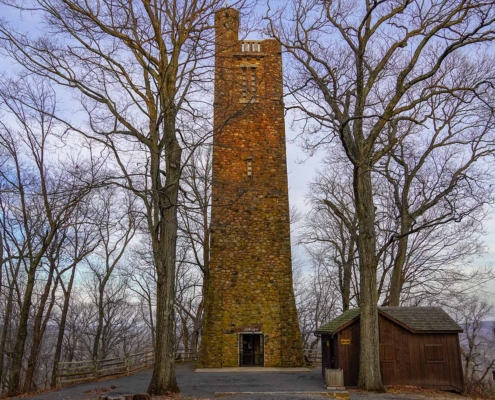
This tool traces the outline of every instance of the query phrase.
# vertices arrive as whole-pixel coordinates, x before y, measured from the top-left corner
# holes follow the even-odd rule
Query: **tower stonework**
[[[289,214],[282,78],[281,46],[276,40],[244,41],[238,40],[239,12],[230,8],[224,8],[216,13],[216,42],[213,171],[209,285],[207,293],[206,308],[198,367],[228,367],[256,365],[270,367],[298,367],[304,364],[292,281]]]

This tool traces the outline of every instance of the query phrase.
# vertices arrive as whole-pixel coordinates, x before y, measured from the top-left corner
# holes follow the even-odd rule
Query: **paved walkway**
[[[226,392],[254,392],[254,394],[237,394],[233,396],[219,397],[219,399],[232,400],[322,400],[323,397],[306,394],[285,394],[272,392],[320,392],[325,391],[321,376],[321,369],[319,368],[303,372],[254,372],[249,373],[229,372],[210,372],[194,373],[194,364],[180,364],[176,366],[177,380],[183,396],[205,399],[213,399],[215,393]],[[97,400],[100,394],[94,392],[101,388],[118,387],[113,391],[108,393],[122,392],[133,393],[142,393],[146,391],[151,377],[151,370],[145,370],[129,376],[96,383],[83,384],[31,397],[30,400]],[[356,393],[350,395],[352,400],[370,399],[403,400],[425,400],[427,397],[416,395],[404,395]]]
[[[176,364],[176,373],[179,386],[183,395],[204,398],[213,398],[215,392],[278,392],[297,391],[302,392],[315,391],[320,392],[325,390],[321,377],[321,369],[310,370],[306,369],[302,372],[252,372],[248,373],[232,372],[207,372],[195,373],[193,363]],[[90,400],[97,399],[99,395],[84,393],[100,388],[107,388],[111,386],[117,386],[116,392],[126,391],[141,393],[146,391],[151,377],[151,370],[145,370],[129,376],[95,383],[90,383],[64,388],[60,390],[30,397],[31,400]],[[237,400],[242,400],[242,397],[235,396]]]

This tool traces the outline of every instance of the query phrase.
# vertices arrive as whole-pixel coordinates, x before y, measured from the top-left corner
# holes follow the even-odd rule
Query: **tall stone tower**
[[[216,13],[216,51],[214,121],[215,129],[213,159],[213,197],[212,201],[209,284],[199,363],[200,367],[258,366],[274,367],[297,367],[303,365],[302,347],[292,283],[290,234],[282,78],[281,46],[276,40],[242,41],[238,40],[239,12],[231,8],[224,8]]]

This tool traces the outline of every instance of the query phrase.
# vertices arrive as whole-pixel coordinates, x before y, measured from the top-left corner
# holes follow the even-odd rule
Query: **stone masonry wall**
[[[275,40],[253,41],[238,41],[239,14],[236,10],[226,8],[219,11],[216,16],[215,127],[213,162],[213,191],[210,254],[210,276],[199,363],[199,367],[226,367],[239,365],[239,334],[243,332],[258,332],[264,334],[264,366],[294,367],[303,365],[302,348],[292,284],[289,212],[282,83],[282,68],[281,47]]]

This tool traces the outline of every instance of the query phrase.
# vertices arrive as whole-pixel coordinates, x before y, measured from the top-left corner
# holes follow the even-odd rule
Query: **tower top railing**
[[[244,40],[240,42],[241,44],[241,52],[250,52],[254,53],[261,52],[261,45],[262,41],[260,40]]]

